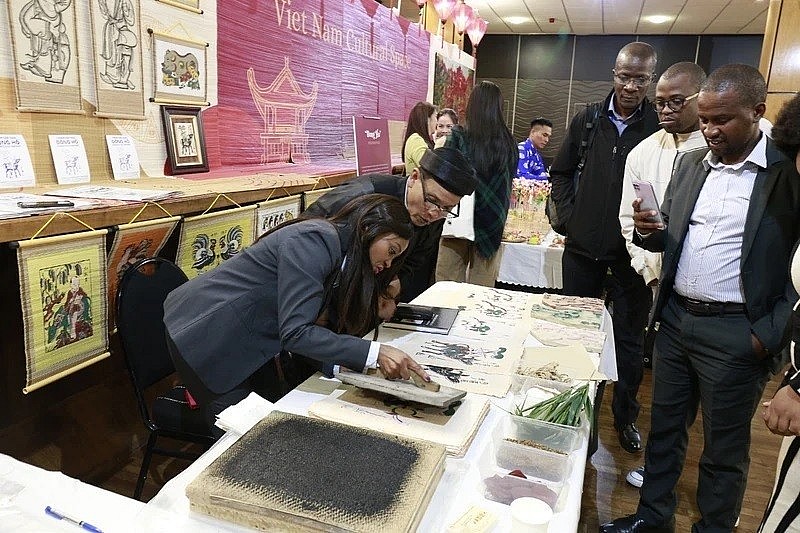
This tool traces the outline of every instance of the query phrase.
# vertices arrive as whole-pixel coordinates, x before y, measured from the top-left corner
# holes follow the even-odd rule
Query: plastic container
[[[512,418],[518,426],[517,433],[524,435],[523,439],[531,440],[547,448],[568,454],[580,447],[583,437],[588,435],[589,421],[585,414],[581,416],[581,424],[577,426],[570,426],[543,421],[512,414]],[[518,377],[511,386],[514,393],[512,412],[518,407],[531,404],[530,399],[526,402],[526,396],[529,389],[533,387],[541,387],[545,389],[561,392],[570,388],[568,384],[528,377]]]
[[[548,435],[548,429],[541,425],[519,417],[505,416],[500,422],[493,433],[494,456],[497,467],[510,471],[518,469],[522,471],[526,476],[556,483],[563,483],[566,479],[568,472],[570,460],[569,451],[550,451],[553,447],[549,439],[547,444],[541,443]],[[564,432],[558,436],[564,448],[574,449],[577,433]],[[513,441],[527,441],[532,444],[525,444]]]

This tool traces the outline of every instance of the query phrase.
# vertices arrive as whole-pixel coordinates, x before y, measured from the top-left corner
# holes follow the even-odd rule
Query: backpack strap
[[[601,103],[595,103],[591,104],[587,104],[585,127],[583,133],[581,144],[579,148],[579,162],[577,168],[577,176],[581,173],[585,165],[588,150],[593,141],[594,135],[596,133]]]

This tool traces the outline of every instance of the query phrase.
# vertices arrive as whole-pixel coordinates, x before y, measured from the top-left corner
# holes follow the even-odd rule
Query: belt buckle
[[[717,313],[712,313],[712,310],[711,303],[707,302],[700,302],[705,314],[708,315],[716,314]]]

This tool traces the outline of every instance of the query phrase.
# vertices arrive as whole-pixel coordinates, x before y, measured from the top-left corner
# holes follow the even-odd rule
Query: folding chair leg
[[[153,432],[150,432],[147,443],[136,487],[134,493],[134,499],[139,500],[147,477],[151,461],[157,438],[157,433]]]

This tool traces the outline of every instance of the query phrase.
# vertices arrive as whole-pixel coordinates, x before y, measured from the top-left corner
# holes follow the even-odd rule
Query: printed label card
[[[90,179],[89,165],[83,141],[81,135],[48,135],[53,160],[56,172],[57,180],[60,185],[82,183],[88,183]]]
[[[106,135],[106,140],[113,173],[114,180],[135,179],[140,177],[139,160],[133,138],[126,135]]]
[[[0,188],[14,188],[35,185],[35,177],[31,159],[27,145],[22,135],[0,135],[0,164],[3,167],[0,171]]]

